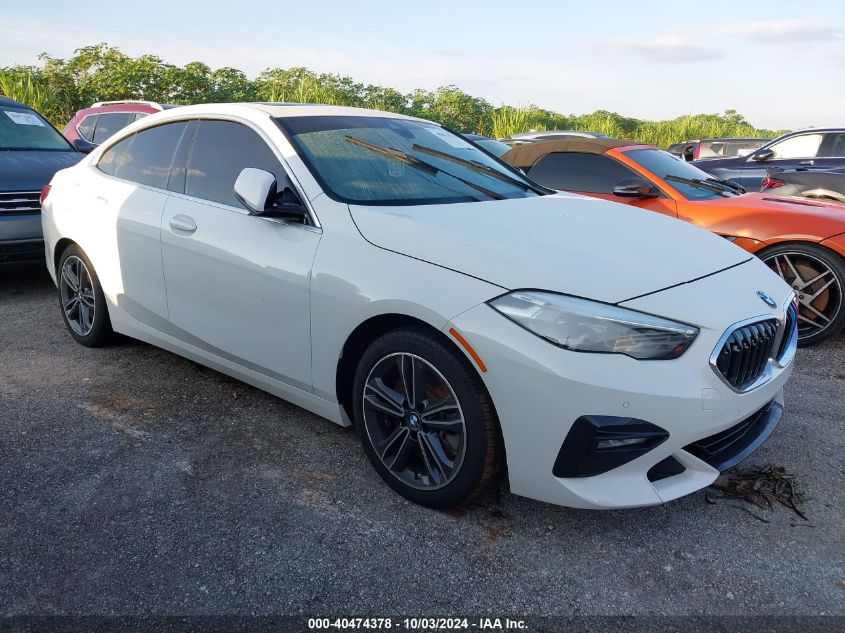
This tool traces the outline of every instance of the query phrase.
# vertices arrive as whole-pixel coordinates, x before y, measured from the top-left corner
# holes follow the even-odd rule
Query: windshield
[[[30,109],[5,105],[0,105],[0,151],[21,150],[47,150],[74,151],[69,144],[50,124],[34,111]]]
[[[707,200],[737,195],[739,192],[698,168],[663,150],[651,149],[637,149],[624,152],[627,156],[659,178],[666,181],[676,190],[688,200]]]
[[[432,123],[375,116],[306,116],[275,119],[279,126],[288,134],[304,162],[326,192],[336,199],[353,204],[377,205],[428,204],[494,200],[544,195],[543,189],[462,138]]]
[[[484,149],[498,157],[500,157],[505,153],[511,149],[511,147],[500,141],[492,139],[476,139],[473,141]]]

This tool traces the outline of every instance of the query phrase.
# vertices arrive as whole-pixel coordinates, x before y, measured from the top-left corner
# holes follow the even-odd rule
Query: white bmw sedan
[[[451,506],[469,499],[505,470],[513,493],[557,504],[588,508],[618,508],[662,503],[706,486],[758,447],[778,424],[797,343],[792,290],[756,258],[711,233],[653,212],[575,195],[551,194],[467,140],[429,121],[369,110],[309,105],[233,104],[183,107],[151,115],[120,131],[76,166],[58,173],[42,194],[47,266],[57,285],[62,315],[71,336],[82,345],[101,346],[116,332],[156,345],[252,384],[341,425],[354,425],[369,459],[384,481],[408,499],[430,506]]]

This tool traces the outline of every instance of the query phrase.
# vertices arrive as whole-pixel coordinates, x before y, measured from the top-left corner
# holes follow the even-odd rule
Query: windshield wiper
[[[712,191],[721,194],[725,194],[729,189],[722,185],[713,184],[701,179],[693,179],[670,175],[665,175],[664,180],[682,183],[695,187]]]
[[[349,142],[379,154],[433,175],[440,173],[451,177],[495,200],[500,200],[506,197],[502,195],[447,171],[441,169],[425,161],[395,149],[381,146],[347,134],[344,139]]]
[[[429,147],[415,144],[410,149],[423,153],[464,166],[473,171],[487,175],[521,188],[526,191],[532,191],[539,193],[535,188],[524,182],[520,181],[505,174],[484,164],[474,160],[463,159]]]
[[[711,177],[706,179],[707,182],[711,182],[719,184],[724,186],[738,193],[742,194],[747,193],[747,189],[743,186],[739,184],[729,180]]]

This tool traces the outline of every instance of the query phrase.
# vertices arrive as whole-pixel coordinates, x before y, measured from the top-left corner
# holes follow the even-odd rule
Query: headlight
[[[519,325],[561,347],[575,351],[624,354],[637,359],[674,359],[684,353],[699,333],[697,327],[598,302],[553,293],[537,291],[517,291],[490,301],[489,305]]]

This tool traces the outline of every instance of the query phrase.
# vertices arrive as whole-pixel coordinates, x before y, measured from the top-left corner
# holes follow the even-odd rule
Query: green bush
[[[130,56],[104,43],[79,49],[67,60],[41,54],[39,67],[19,66],[0,68],[0,93],[32,106],[58,127],[63,127],[76,111],[96,101],[128,99],[138,99],[179,104],[211,102],[270,101],[331,104],[380,109],[430,119],[460,132],[473,132],[504,138],[524,131],[564,129],[592,131],[664,147],[679,141],[724,136],[777,136],[785,131],[757,129],[732,109],[719,114],[687,115],[665,121],[638,120],[602,110],[582,115],[565,115],[531,105],[515,107],[507,105],[496,107],[453,86],[445,86],[432,90],[417,89],[407,95],[388,87],[358,83],[349,77],[331,74],[317,74],[305,68],[269,68],[250,81],[242,71],[232,68],[211,69],[201,62],[192,62],[180,67],[169,64],[154,55]]]

